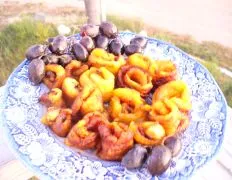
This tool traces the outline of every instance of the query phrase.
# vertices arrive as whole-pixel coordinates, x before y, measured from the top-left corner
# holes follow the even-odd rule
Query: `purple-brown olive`
[[[49,37],[47,40],[48,44],[49,43],[53,42],[54,38],[55,37]]]
[[[81,36],[90,36],[92,38],[96,37],[99,33],[99,27],[95,25],[91,24],[86,24],[82,26],[80,32]]]
[[[164,145],[169,148],[172,153],[173,158],[174,157],[176,156],[180,153],[182,145],[182,144],[179,138],[172,136],[170,137],[169,137],[164,141]]]
[[[64,54],[68,47],[68,45],[67,38],[64,36],[61,35],[54,37],[53,41],[50,43],[49,48],[51,51],[52,52],[56,54],[60,55]]]
[[[135,53],[141,53],[142,52],[142,48],[137,44],[130,44],[126,46],[125,47],[125,53],[127,56],[131,55]]]
[[[89,36],[85,36],[81,38],[83,39],[80,40],[80,44],[81,44],[86,48],[88,52],[91,52],[94,48],[95,47],[93,39]]]
[[[49,54],[53,54],[52,53],[50,50],[48,46],[46,46],[44,53],[44,55],[40,58],[42,58],[47,55]]]
[[[65,54],[60,56],[59,57],[59,64],[63,66],[65,66],[70,63],[72,59],[76,59],[73,57],[71,56],[73,55]]]
[[[150,92],[147,96],[146,95],[145,101],[147,104],[152,105],[152,101],[153,93]]]
[[[102,35],[98,35],[96,38],[96,46],[97,48],[101,48],[106,50],[108,47],[109,40],[106,36]]]
[[[156,146],[153,148],[151,153],[147,160],[147,165],[149,172],[153,175],[160,175],[164,172],[166,171],[170,164],[172,157],[171,151],[166,147],[163,145],[158,145],[160,146]]]
[[[38,59],[33,59],[30,63],[28,69],[28,76],[30,80],[34,85],[38,85],[42,80],[45,75],[45,65],[43,61],[44,60]]]
[[[42,55],[43,57],[46,47],[47,46],[42,45],[38,44],[40,45],[34,45],[28,48],[25,55],[28,60],[30,60],[41,57]]]
[[[117,28],[113,23],[109,22],[102,22],[99,28],[101,33],[109,38],[115,38],[117,35],[117,30],[118,32]]]
[[[109,47],[109,52],[112,53],[117,56],[123,54],[124,52],[124,46],[121,40],[117,39],[114,39],[110,42]]]
[[[141,36],[138,36],[134,37],[132,40],[131,38],[130,44],[137,44],[143,49],[144,49],[147,43],[147,39]]]
[[[44,56],[43,55],[42,59],[46,65],[49,64],[57,64],[59,60],[58,56],[54,54],[49,54]]]
[[[75,43],[77,44],[73,44],[72,49],[73,53],[77,60],[82,61],[87,61],[88,53],[88,52],[84,46],[79,43]]]
[[[146,159],[147,155],[147,149],[144,147],[138,144],[136,144],[133,148],[126,153],[122,159],[121,164],[127,168],[130,169],[137,168],[141,167],[144,163]]]

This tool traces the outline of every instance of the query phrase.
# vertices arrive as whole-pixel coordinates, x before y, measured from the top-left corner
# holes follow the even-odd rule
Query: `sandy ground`
[[[155,27],[162,28],[175,33],[192,35],[195,38],[200,41],[205,40],[218,42],[224,45],[232,47],[232,0],[174,0],[176,1],[168,0],[101,0],[104,2],[105,6],[106,13],[117,14],[123,16],[136,17],[141,18],[145,22],[150,24]],[[68,1],[58,0],[55,1],[51,0],[11,0],[3,1],[5,0],[0,0],[0,3],[6,2],[35,3],[42,2],[50,6],[62,6],[66,5],[80,7],[84,8],[84,0],[66,0]]]

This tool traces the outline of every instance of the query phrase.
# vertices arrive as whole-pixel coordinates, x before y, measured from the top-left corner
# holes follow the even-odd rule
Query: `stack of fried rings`
[[[145,146],[154,146],[162,143],[165,138],[175,134],[186,129],[189,123],[188,113],[191,107],[189,91],[187,85],[182,81],[177,79],[176,66],[170,61],[153,60],[140,54],[133,54],[126,59],[122,56],[117,57],[102,49],[95,48],[92,52],[86,64],[73,59],[65,68],[56,64],[50,64],[46,65],[46,72],[43,81],[51,91],[45,94],[40,97],[40,102],[48,107],[47,113],[43,116],[41,122],[50,127],[54,133],[61,137],[65,137],[65,144],[76,147],[80,149],[96,149],[96,153],[101,159],[110,160],[120,160],[126,152],[132,148],[136,142]],[[147,104],[145,100],[147,96],[152,93],[153,95],[151,104]]]

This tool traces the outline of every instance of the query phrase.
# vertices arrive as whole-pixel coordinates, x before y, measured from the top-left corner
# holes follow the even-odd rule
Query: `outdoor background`
[[[116,24],[120,31],[127,30],[137,32],[146,31],[149,36],[170,42],[196,58],[201,63],[205,65],[213,75],[224,93],[228,103],[232,107],[232,9],[232,0],[177,0],[173,1],[169,0],[102,0],[104,3],[107,20],[111,21]],[[0,0],[0,86],[4,85],[9,75],[13,70],[24,58],[25,51],[31,44],[42,43],[49,37],[56,36],[62,30],[69,34],[78,33],[80,26],[88,21],[85,12],[83,0],[24,0]],[[60,25],[65,25],[62,29]]]

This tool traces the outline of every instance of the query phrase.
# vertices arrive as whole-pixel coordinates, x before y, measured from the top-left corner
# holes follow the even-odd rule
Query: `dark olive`
[[[92,38],[96,37],[99,33],[99,27],[95,25],[91,24],[87,24],[81,27],[81,31],[80,32],[81,36],[90,36]]]
[[[145,47],[147,43],[147,39],[141,36],[138,36],[134,37],[132,40],[131,38],[130,44],[138,44],[141,48],[145,48]]]
[[[44,56],[43,55],[42,60],[43,60],[45,64],[57,64],[59,60],[58,56],[54,54],[49,54]]]
[[[68,54],[64,54],[64,55],[59,56],[59,64],[63,66],[65,66],[70,63],[72,59],[76,59],[75,58]]]
[[[102,22],[99,28],[101,33],[108,37],[109,38],[115,38],[117,35],[117,28],[113,23],[109,22]]]
[[[126,46],[125,47],[125,53],[127,56],[131,55],[135,53],[141,53],[142,52],[142,48],[137,44],[130,44]]]
[[[47,46],[41,45],[34,45],[32,46],[27,49],[27,50],[25,55],[28,60],[30,60],[41,57],[42,55],[43,57],[46,47]]]
[[[49,43],[53,42],[54,38],[55,37],[49,37],[47,40],[48,44]]]
[[[77,60],[83,61],[87,61],[88,53],[88,51],[86,50],[84,46],[79,43],[77,43],[72,46],[72,50],[74,54],[74,56],[75,56]]]
[[[52,54],[52,53],[47,45],[44,52],[44,55],[41,57],[48,55],[48,54]]]
[[[109,40],[106,36],[102,35],[98,35],[96,38],[96,47],[104,49],[107,49],[109,41]]]
[[[140,145],[136,144],[132,149],[128,151],[126,155],[123,157],[121,162],[123,166],[124,166],[129,169],[137,168],[141,167],[144,163],[146,159],[147,155],[147,151],[146,148]]]
[[[164,141],[164,145],[169,148],[172,153],[173,158],[174,157],[176,156],[180,153],[182,145],[182,144],[179,138],[172,136],[170,137],[169,137]]]
[[[153,146],[152,148],[152,146],[148,146],[146,147],[148,154],[151,154]]]
[[[30,80],[34,85],[38,85],[42,80],[45,75],[45,65],[43,61],[44,60],[38,59],[33,59],[30,63],[28,69],[28,75]]]
[[[149,172],[153,175],[160,175],[164,172],[166,171],[170,164],[172,157],[171,151],[166,147],[162,145],[161,145],[154,147],[152,150],[152,152],[148,158],[147,163]]]
[[[56,36],[51,43],[50,42],[49,49],[54,53],[60,55],[64,54],[67,48],[68,48],[68,44],[67,39],[65,36],[59,35],[61,36]]]
[[[94,42],[90,36],[86,36],[82,37],[82,39],[80,40],[80,44],[81,44],[86,48],[88,52],[89,52],[93,51],[91,50],[94,49],[95,45],[94,46]]]
[[[110,42],[109,47],[109,52],[112,53],[117,56],[123,54],[124,52],[124,46],[121,40],[117,39],[114,39]]]
[[[68,38],[68,47],[66,52],[64,53],[67,54],[72,54],[72,48],[73,44],[79,43],[79,40],[74,36],[72,36]]]
[[[149,93],[146,97],[145,100],[147,104],[152,105],[152,101],[153,93]]]

